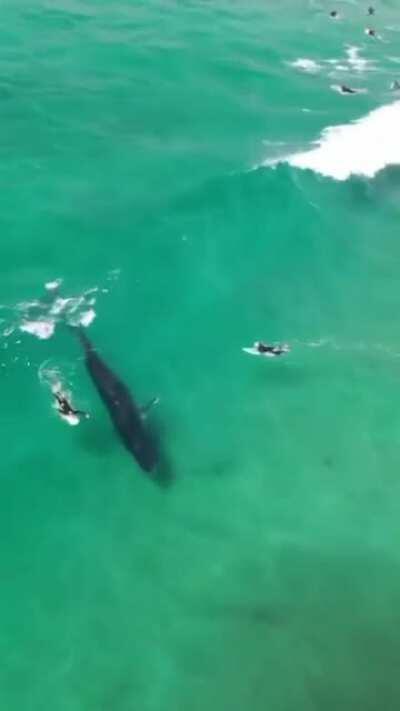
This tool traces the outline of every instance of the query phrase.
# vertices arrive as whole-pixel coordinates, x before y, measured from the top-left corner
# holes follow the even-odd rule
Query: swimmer
[[[365,30],[365,34],[371,37],[372,37],[376,38],[377,36],[376,31],[374,29],[370,28],[366,28]]]
[[[335,10],[334,10],[329,13],[331,18],[334,19],[339,19],[339,15],[337,11]]]
[[[82,417],[89,418],[89,414],[85,412],[79,410],[75,410],[68,401],[65,395],[59,391],[55,391],[53,394],[57,401],[57,409],[61,417],[67,418],[71,418],[78,423],[81,416]]]

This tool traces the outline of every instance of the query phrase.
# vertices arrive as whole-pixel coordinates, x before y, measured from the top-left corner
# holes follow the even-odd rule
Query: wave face
[[[400,164],[400,100],[391,104],[381,107],[371,112],[363,118],[349,124],[327,127],[322,133],[314,148],[300,153],[296,153],[280,161],[273,162],[285,162],[294,167],[302,169],[308,169],[325,176],[344,181],[354,175],[371,178],[387,166]],[[265,164],[271,165],[270,161]]]

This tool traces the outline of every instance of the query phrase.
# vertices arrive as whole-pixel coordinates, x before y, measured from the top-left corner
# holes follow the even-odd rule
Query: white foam
[[[8,318],[0,318],[0,338],[8,338],[16,329],[43,340],[51,338],[55,332],[58,323],[66,323],[73,326],[89,326],[96,317],[95,307],[99,288],[95,287],[87,290],[82,294],[78,296],[61,297],[56,290],[63,280],[59,279],[45,284],[46,289],[50,292],[51,299],[24,301],[8,307],[0,306],[0,310],[10,310]],[[7,348],[7,343],[3,343],[3,347]]]
[[[62,384],[60,370],[57,366],[52,365],[50,360],[46,360],[39,366],[38,373],[39,379],[42,385],[46,385],[50,387],[53,393],[58,392],[62,389]]]
[[[54,302],[50,310],[50,315],[54,317],[58,317],[65,314],[68,324],[75,326],[81,325],[85,327],[89,326],[93,321],[96,316],[96,312],[93,308],[96,302],[96,298],[93,296],[87,298],[88,295],[97,291],[97,288],[88,290],[82,297],[74,297],[64,298],[58,297]]]
[[[374,62],[359,56],[361,49],[356,46],[349,46],[346,50],[347,60],[349,65],[356,71],[361,72],[375,69],[374,68]]]
[[[65,311],[66,307],[71,304],[74,300],[71,298],[63,298],[59,297],[57,298],[56,298],[52,306],[51,305],[50,313],[53,315],[58,315]]]
[[[46,339],[50,338],[53,334],[55,329],[55,321],[48,319],[40,319],[36,321],[25,321],[21,323],[19,327],[21,331],[28,333],[37,337],[40,339]]]
[[[388,165],[400,164],[400,100],[391,104],[381,107],[371,112],[364,117],[353,123],[326,128],[317,142],[315,147],[310,150],[287,157],[284,161],[292,166],[303,169],[309,169],[326,176],[339,180],[346,180],[352,175],[373,176]],[[264,165],[271,165],[271,161],[267,161]]]
[[[5,337],[9,337],[14,331],[15,330],[15,326],[13,325],[7,326],[4,330],[2,335]]]
[[[340,71],[342,72],[355,71],[358,73],[362,73],[368,71],[376,71],[376,63],[372,60],[360,56],[361,48],[356,46],[348,46],[345,51],[346,58],[337,59],[335,58],[324,60],[323,64],[326,66],[331,66],[334,72]],[[333,72],[329,75],[332,76]]]
[[[79,321],[79,324],[85,327],[87,327],[92,323],[96,316],[96,314],[95,309],[91,308],[81,313]]]
[[[61,285],[62,281],[63,280],[59,278],[59,279],[45,283],[45,288],[50,291],[55,290]]]
[[[308,73],[316,73],[321,70],[321,66],[314,60],[307,58],[299,58],[294,61],[289,63],[292,67]]]

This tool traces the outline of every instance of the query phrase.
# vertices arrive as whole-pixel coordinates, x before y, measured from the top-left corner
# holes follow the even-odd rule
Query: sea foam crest
[[[33,300],[21,302],[9,307],[0,306],[0,310],[3,315],[0,319],[0,337],[8,338],[17,329],[42,340],[50,339],[54,334],[58,323],[64,322],[72,326],[77,326],[87,327],[92,323],[96,316],[95,306],[99,289],[95,287],[87,290],[81,295],[72,297],[61,297],[57,290],[61,280],[56,280],[45,284],[47,291],[54,292],[52,299]]]
[[[322,66],[315,61],[315,60],[307,58],[299,58],[294,61],[288,64],[294,68],[295,68],[308,73],[316,73],[321,70]]]
[[[267,161],[265,165],[274,165],[285,162],[294,167],[312,170],[320,174],[339,180],[346,180],[352,175],[372,177],[386,166],[400,164],[400,100],[372,111],[364,117],[349,124],[335,126],[324,129],[319,140],[315,142],[315,147],[304,152],[298,153],[277,161]]]

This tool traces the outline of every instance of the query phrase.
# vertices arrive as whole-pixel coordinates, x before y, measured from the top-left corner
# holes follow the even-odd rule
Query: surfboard
[[[75,426],[79,424],[80,420],[78,416],[73,414],[65,415],[64,415],[59,412],[59,416],[71,426]]]
[[[274,354],[270,353],[263,353],[259,352],[256,348],[252,347],[243,347],[242,350],[247,353],[251,355],[267,357],[271,358],[276,357]]]

